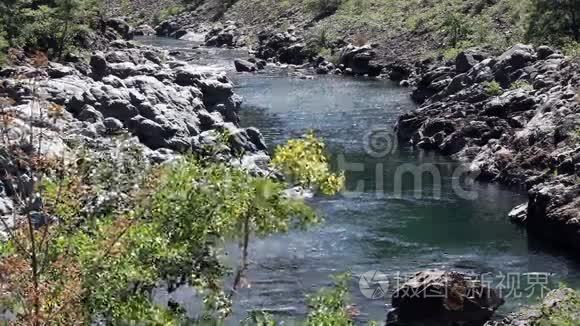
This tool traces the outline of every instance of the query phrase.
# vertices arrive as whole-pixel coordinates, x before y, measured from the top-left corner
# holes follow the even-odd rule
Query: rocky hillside
[[[318,50],[330,51],[334,48],[333,43],[338,41],[360,45],[371,43],[376,43],[377,59],[382,63],[399,62],[403,60],[414,61],[421,58],[435,57],[442,54],[452,56],[457,53],[457,48],[465,48],[477,44],[487,44],[497,49],[522,38],[521,19],[523,2],[510,0],[490,1],[464,1],[448,0],[435,2],[418,0],[411,1],[351,0],[267,0],[263,1],[251,0],[239,0],[230,5],[220,0],[205,0],[195,9],[185,12],[177,19],[182,25],[198,23],[202,21],[229,20],[239,23],[243,32],[248,35],[252,44],[258,41],[256,35],[263,30],[273,30],[284,31],[292,25]]]

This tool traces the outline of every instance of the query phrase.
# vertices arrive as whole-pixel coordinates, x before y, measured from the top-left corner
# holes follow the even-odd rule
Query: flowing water
[[[250,310],[265,310],[280,318],[299,318],[307,312],[304,296],[331,284],[330,275],[347,271],[352,271],[351,298],[361,312],[358,321],[383,320],[396,278],[421,270],[435,268],[483,274],[497,286],[513,288],[499,315],[518,309],[518,305],[535,302],[541,291],[543,273],[550,273],[549,288],[563,281],[574,287],[580,287],[580,265],[529,238],[524,230],[510,223],[506,215],[513,206],[526,201],[526,195],[492,184],[470,183],[463,176],[459,164],[441,156],[393,144],[393,138],[384,132],[390,130],[401,113],[417,108],[409,99],[408,91],[388,81],[325,76],[310,80],[302,80],[277,71],[255,74],[238,74],[233,71],[233,58],[246,56],[243,50],[201,49],[187,50],[197,57],[192,62],[213,69],[226,69],[237,86],[236,92],[245,98],[240,112],[242,125],[259,127],[271,147],[312,130],[326,141],[335,165],[345,168],[348,192],[331,198],[315,197],[311,203],[325,219],[325,223],[307,231],[295,231],[254,241],[250,247],[252,263],[248,275],[251,287],[243,290],[236,296],[235,315],[231,323],[235,326]],[[387,275],[392,282],[382,287],[388,292],[383,298],[372,300],[360,287],[360,276],[370,271],[378,271]],[[172,296],[184,304],[192,314],[198,309],[190,289],[182,289]],[[174,40],[153,38],[142,42],[168,48],[191,49],[190,44]],[[403,168],[416,172],[426,169],[432,172],[414,178],[410,173],[402,173]],[[368,141],[386,137],[376,144]]]

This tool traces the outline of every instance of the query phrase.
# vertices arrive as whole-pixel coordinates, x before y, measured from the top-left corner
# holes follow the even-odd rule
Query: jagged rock
[[[471,278],[466,275],[457,272],[439,271],[424,271],[416,274],[393,293],[392,300],[393,311],[388,314],[389,325],[402,325],[406,322],[424,322],[437,323],[441,325],[481,325],[492,317],[496,309],[500,307],[504,302],[495,290],[480,282],[480,280]]]
[[[258,46],[256,49],[256,57],[265,60],[271,59],[283,63],[300,65],[304,63],[308,56],[305,49],[305,45],[302,41],[302,39],[290,33],[277,33],[269,29],[258,34]]]
[[[106,60],[104,55],[102,54],[97,53],[97,54],[92,55],[90,59],[90,66],[92,70],[93,75],[96,80],[99,80],[106,75],[107,75],[108,64]]]
[[[455,61],[456,70],[459,74],[467,72],[477,65],[480,62],[487,58],[488,54],[482,51],[475,49],[472,49],[461,52],[456,58]]]
[[[501,320],[497,321],[489,321],[483,326],[528,326],[537,325],[539,320],[543,317],[548,317],[556,310],[563,309],[570,311],[576,303],[572,299],[575,295],[574,290],[569,288],[562,288],[560,289],[552,290],[544,297],[541,304],[525,307],[516,312],[510,314]],[[580,314],[576,314],[575,322],[580,321]]]
[[[578,248],[580,230],[578,213],[580,203],[573,198],[578,197],[578,190],[573,182],[577,176],[580,148],[571,138],[580,120],[580,108],[575,91],[580,85],[580,68],[577,62],[557,56],[551,48],[541,47],[535,52],[531,46],[516,45],[497,57],[471,59],[465,53],[457,57],[455,67],[448,65],[423,67],[412,97],[421,104],[419,110],[402,115],[398,120],[396,130],[400,140],[425,149],[435,150],[463,161],[471,162],[470,169],[482,180],[496,181],[529,189],[530,200],[526,214],[522,207],[514,213],[514,219],[527,225],[529,230],[560,242],[572,248]],[[487,83],[496,79],[505,90],[502,95],[492,96],[487,95]],[[454,130],[440,127],[444,125],[454,126]],[[526,82],[534,85],[529,87]]]
[[[356,75],[361,75],[378,76],[382,69],[381,65],[371,64],[371,60],[375,58],[375,53],[370,45],[367,45],[359,47],[349,44],[341,50],[339,57],[339,63],[352,70],[352,73]]]
[[[48,67],[47,69],[47,73],[50,78],[61,78],[75,73],[75,69],[57,63],[51,62]]]
[[[575,175],[562,175],[548,182],[539,184],[530,189],[526,223],[527,228],[532,232],[557,243],[576,249],[580,249],[580,184],[578,183]]]

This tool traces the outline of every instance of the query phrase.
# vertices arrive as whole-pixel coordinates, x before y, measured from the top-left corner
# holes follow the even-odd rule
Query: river
[[[242,125],[259,127],[271,147],[312,130],[326,142],[335,166],[346,168],[347,192],[331,198],[316,197],[310,202],[325,219],[325,223],[307,231],[296,231],[253,241],[250,248],[252,262],[248,275],[251,287],[240,291],[236,297],[232,325],[236,325],[250,310],[267,310],[279,318],[300,318],[306,314],[305,296],[331,283],[330,275],[347,271],[352,272],[351,299],[362,313],[357,319],[361,324],[368,320],[383,321],[395,279],[420,270],[435,268],[482,274],[495,285],[509,288],[507,302],[497,313],[502,316],[521,305],[536,302],[543,285],[553,288],[561,282],[580,289],[580,264],[528,237],[525,231],[509,222],[507,214],[513,206],[527,201],[525,194],[492,184],[468,182],[459,163],[438,155],[396,144],[390,132],[399,114],[416,108],[409,97],[408,91],[389,81],[327,76],[306,80],[290,77],[282,70],[271,70],[257,74],[238,74],[233,69],[233,58],[248,56],[243,50],[197,48],[191,51],[191,43],[167,39],[140,39],[144,43],[188,52],[196,57],[191,61],[207,69],[226,70],[236,85],[236,92],[245,98],[240,113]],[[377,271],[388,276],[392,283],[382,285],[387,292],[384,297],[370,300],[360,279],[371,271]],[[190,289],[183,289],[172,295],[193,314],[198,307]],[[404,171],[429,171],[418,178]],[[543,276],[550,274],[549,282],[544,282]]]

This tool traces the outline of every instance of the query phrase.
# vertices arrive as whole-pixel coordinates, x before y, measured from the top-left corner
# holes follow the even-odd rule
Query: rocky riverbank
[[[88,60],[72,56],[62,63],[50,62],[44,56],[1,70],[0,93],[2,98],[3,138],[15,147],[31,153],[37,152],[44,157],[72,159],[78,150],[111,151],[121,141],[143,153],[142,159],[152,163],[164,162],[178,155],[194,152],[203,155],[219,155],[226,160],[234,154],[247,154],[239,162],[259,173],[258,163],[269,160],[266,154],[259,154],[267,148],[259,131],[253,128],[238,128],[238,110],[242,99],[233,92],[233,85],[225,74],[204,71],[171,57],[165,51],[152,47],[142,46],[127,40],[118,39],[109,43],[105,50],[94,52]],[[26,187],[26,180],[12,180],[15,174],[23,179],[26,174],[3,148],[1,166],[0,215],[9,225],[14,205],[11,196],[19,187]],[[224,134],[228,136],[227,146],[216,152],[214,148]],[[41,135],[42,143],[27,143],[26,136],[32,134]]]
[[[580,142],[578,135],[580,128],[580,96],[577,91],[580,84],[579,63],[550,48],[516,45],[496,58],[477,49],[460,53],[455,60],[443,65],[423,66],[412,94],[413,98],[422,104],[419,110],[400,116],[396,129],[401,141],[426,150],[434,150],[468,163],[472,172],[480,179],[524,188],[529,191],[529,202],[515,209],[510,215],[514,220],[527,226],[530,231],[571,248],[578,249],[580,225]]]

